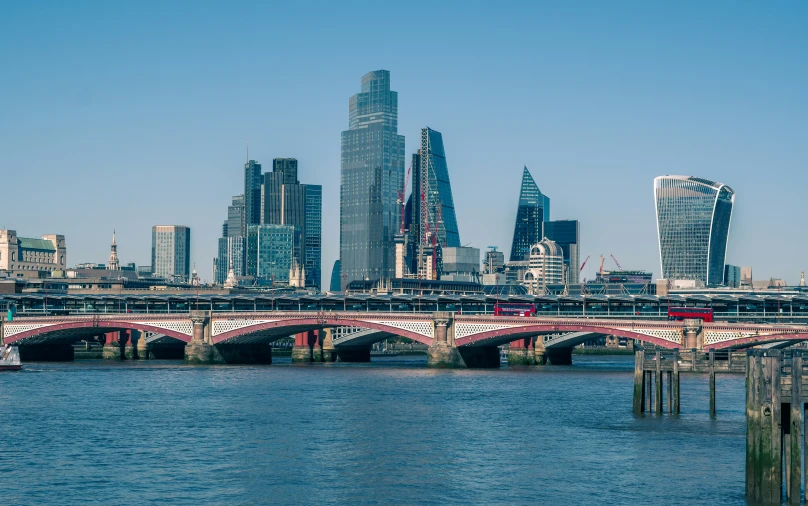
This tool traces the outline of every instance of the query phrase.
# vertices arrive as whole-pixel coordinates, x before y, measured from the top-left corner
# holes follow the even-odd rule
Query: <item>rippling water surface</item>
[[[0,478],[3,504],[140,504],[147,502],[194,504],[449,504],[744,504],[745,427],[743,375],[718,375],[718,417],[708,417],[707,376],[682,375],[682,416],[634,417],[631,412],[633,358],[625,357],[575,357],[575,366],[523,369],[434,371],[426,368],[424,357],[399,357],[376,360],[371,364],[292,365],[278,358],[273,366],[192,367],[173,362],[26,364],[22,373],[0,373]]]

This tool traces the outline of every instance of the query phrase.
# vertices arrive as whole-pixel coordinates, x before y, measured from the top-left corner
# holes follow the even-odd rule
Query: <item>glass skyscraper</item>
[[[707,285],[719,285],[723,283],[727,242],[735,196],[734,191],[726,185],[702,178],[685,176],[661,176],[654,179],[654,190],[662,277],[666,279],[700,280]]]
[[[512,245],[510,255],[510,261],[528,261],[531,246],[542,240],[543,223],[550,220],[550,198],[542,194],[527,168],[524,166]]]
[[[421,147],[417,153],[413,155],[412,174],[412,185],[411,224],[410,233],[414,243],[419,244],[424,240],[424,228],[423,219],[427,218],[430,229],[437,223],[438,236],[437,241],[441,247],[460,247],[459,234],[444,147],[441,133],[425,127],[421,131]],[[423,194],[423,203],[420,199]]]
[[[571,284],[577,284],[579,281],[579,265],[580,237],[580,226],[578,220],[556,220],[543,222],[543,233],[544,237],[554,242],[562,249],[564,258],[565,270],[565,282]]]
[[[255,259],[255,272],[248,272],[248,274],[274,282],[284,283],[289,281],[289,275],[295,255],[295,251],[298,247],[297,243],[299,235],[293,225],[274,225],[253,225],[248,228],[247,247],[247,257]]]
[[[248,160],[244,165],[245,173],[244,210],[244,223],[242,227],[242,236],[247,230],[250,225],[260,224],[261,220],[261,205],[260,201],[261,197],[262,171],[261,165],[252,160]]]
[[[349,129],[341,133],[340,254],[343,288],[353,280],[392,278],[395,273],[395,235],[400,229],[400,209],[397,203],[398,193],[403,187],[405,159],[404,136],[397,134],[397,92],[390,90],[390,71],[378,70],[366,74],[361,81],[361,92],[349,99]]]

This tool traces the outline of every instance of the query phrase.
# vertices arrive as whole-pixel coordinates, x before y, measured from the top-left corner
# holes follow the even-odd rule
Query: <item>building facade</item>
[[[662,278],[673,280],[697,280],[708,286],[723,285],[727,243],[735,192],[726,185],[702,178],[686,176],[661,176],[654,179],[654,188]]]
[[[251,263],[247,274],[273,282],[284,284],[289,282],[290,272],[295,262],[295,251],[300,247],[297,243],[300,236],[295,227],[291,225],[283,225],[271,224],[269,225],[254,225],[249,227],[247,241],[247,257],[255,259],[254,268]],[[253,268],[254,272],[250,272]]]
[[[190,228],[186,226],[169,225],[152,226],[152,246],[151,263],[154,275],[169,279],[176,279],[183,282],[189,281],[191,272],[190,265]]]
[[[480,282],[480,252],[479,248],[458,246],[456,247],[447,247],[442,249],[442,271],[441,280],[452,281]]]
[[[321,241],[322,186],[318,185],[301,184],[298,179],[298,161],[293,158],[275,158],[273,162],[273,171],[265,173],[261,190],[262,225],[292,225],[297,236],[294,242],[296,248],[294,255],[301,267],[300,271],[305,273],[305,285],[319,289],[321,285]]]
[[[352,280],[388,278],[393,276],[395,268],[395,235],[400,229],[400,208],[397,202],[398,194],[403,189],[405,157],[404,137],[397,132],[398,106],[397,92],[390,90],[390,71],[378,70],[366,74],[361,81],[361,91],[349,99],[349,129],[341,133],[340,235],[340,253],[343,289]]]
[[[527,261],[529,258],[531,246],[539,242],[542,238],[544,222],[550,220],[550,198],[542,194],[529,171],[524,166],[516,219],[510,256],[510,261]]]
[[[66,243],[64,235],[43,235],[40,239],[19,237],[15,230],[0,230],[0,271],[8,271],[15,277],[23,278],[49,276],[53,270],[64,270],[66,266]]]
[[[728,264],[725,265],[724,278],[724,285],[728,287],[736,288],[740,287],[741,283],[741,268],[738,266]]]
[[[244,174],[245,178],[244,189],[244,218],[241,230],[244,236],[249,226],[260,224],[261,220],[261,202],[262,166],[254,160],[248,159],[244,167]]]
[[[555,220],[553,221],[545,221],[543,225],[544,237],[553,241],[560,246],[564,254],[565,276],[564,282],[568,284],[575,284],[579,283],[579,277],[580,225],[578,220]]]
[[[528,289],[529,293],[541,295],[545,293],[547,285],[562,283],[564,275],[564,256],[563,251],[559,245],[551,240],[545,238],[530,248],[529,256],[528,267],[522,279],[524,286]]]

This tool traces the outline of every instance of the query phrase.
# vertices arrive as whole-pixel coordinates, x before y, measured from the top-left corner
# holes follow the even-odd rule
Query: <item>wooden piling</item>
[[[646,409],[649,413],[653,411],[653,371],[646,371],[647,379],[647,404]]]
[[[715,354],[714,350],[709,350],[709,375],[710,407],[710,416],[715,416],[716,412],[715,395]]]
[[[644,373],[643,369],[644,365],[644,350],[640,350],[635,353],[634,387],[633,400],[633,411],[635,415],[639,415],[643,413],[645,407],[644,404],[644,396],[645,392],[644,383]]]
[[[802,352],[794,350],[792,357],[792,394],[790,406],[790,431],[788,444],[789,448],[789,474],[787,494],[790,503],[799,504],[801,498],[802,458],[802,445],[803,405],[801,401],[802,367]]]
[[[746,439],[746,474],[745,479],[747,499],[757,500],[758,495],[755,489],[755,485],[757,472],[757,460],[756,449],[757,433],[755,411],[757,405],[756,386],[755,378],[758,372],[755,360],[755,352],[750,350],[746,356],[746,418],[747,422],[746,426],[747,430]]]
[[[761,502],[768,504],[781,504],[783,478],[782,461],[781,406],[780,384],[782,356],[779,350],[768,350],[762,358],[763,363],[762,392],[762,413],[760,427],[760,445],[758,455],[761,468]]]
[[[678,415],[680,411],[679,393],[680,389],[679,357],[679,351],[674,349],[673,378],[673,414]]]
[[[672,371],[667,371],[667,409],[669,414],[673,413],[672,399],[673,395],[672,393],[673,373]]]
[[[661,351],[657,348],[655,356],[656,363],[655,382],[655,412],[657,415],[661,415],[663,410],[662,393],[662,382],[661,359]]]

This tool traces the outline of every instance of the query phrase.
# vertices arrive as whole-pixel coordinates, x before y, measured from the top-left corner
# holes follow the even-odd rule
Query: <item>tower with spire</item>
[[[111,271],[116,271],[120,270],[119,262],[117,254],[116,235],[114,229],[111,247],[111,251],[109,259],[107,268]]]

